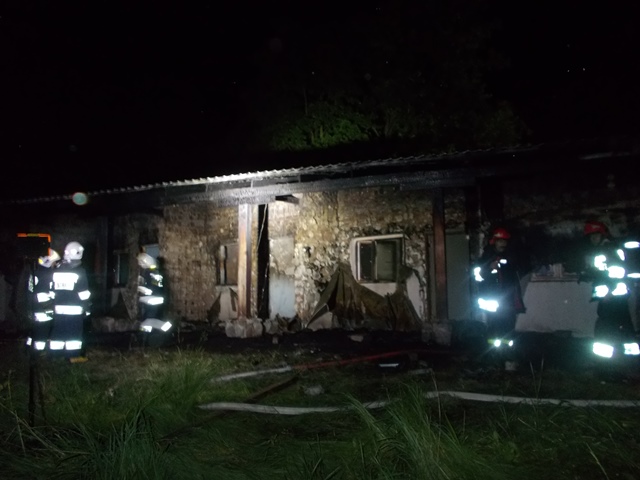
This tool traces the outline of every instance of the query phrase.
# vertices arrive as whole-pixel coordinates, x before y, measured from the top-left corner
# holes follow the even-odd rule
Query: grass
[[[338,480],[554,478],[569,479],[640,479],[640,417],[635,408],[580,407],[471,402],[450,397],[426,399],[425,392],[453,390],[534,397],[612,399],[638,399],[637,384],[603,384],[588,371],[574,372],[539,369],[530,373],[507,376],[499,374],[472,379],[460,374],[460,365],[435,368],[431,376],[381,372],[371,363],[362,363],[251,376],[222,382],[215,379],[232,373],[269,370],[287,365],[313,364],[319,355],[301,350],[284,353],[276,350],[238,355],[176,349],[121,352],[96,349],[89,352],[90,362],[71,365],[57,358],[41,360],[42,400],[38,400],[33,423],[28,421],[29,378],[28,357],[23,351],[3,347],[0,387],[0,461],[3,479],[271,479]],[[198,407],[212,402],[243,402],[296,407],[340,407],[338,412],[278,415],[247,412],[207,411]],[[388,400],[383,408],[367,408],[367,401]],[[320,387],[317,395],[307,394],[314,387]]]

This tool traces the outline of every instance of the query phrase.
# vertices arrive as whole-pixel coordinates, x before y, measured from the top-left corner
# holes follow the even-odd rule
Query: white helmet
[[[157,267],[157,262],[155,258],[150,255],[146,253],[141,253],[137,255],[137,260],[140,267],[146,269],[153,269]]]
[[[75,260],[81,260],[83,255],[84,248],[79,242],[73,241],[66,245],[64,252],[64,260],[68,261]]]
[[[38,262],[41,265],[46,268],[50,268],[51,267],[62,258],[60,256],[55,250],[50,249],[49,251],[49,255],[41,257],[39,257]]]

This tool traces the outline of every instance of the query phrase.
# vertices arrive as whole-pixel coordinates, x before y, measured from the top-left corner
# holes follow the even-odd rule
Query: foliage
[[[311,479],[377,480],[403,478],[445,479],[548,478],[634,478],[640,466],[640,419],[627,409],[468,402],[444,396],[437,399],[426,398],[426,392],[457,390],[536,397],[614,399],[635,398],[635,384],[603,384],[588,372],[541,371],[526,375],[465,377],[457,364],[435,368],[432,374],[384,373],[368,362],[309,369],[316,362],[326,363],[321,354],[309,350],[250,352],[238,355],[192,350],[137,350],[121,353],[91,349],[88,363],[71,365],[58,359],[42,361],[44,395],[33,424],[27,422],[28,375],[25,356],[4,350],[0,397],[0,456],[4,478],[136,479],[140,478]],[[259,403],[277,406],[340,406],[334,413],[310,413],[302,415],[271,415],[245,412],[205,411],[198,406],[212,402],[257,402],[256,392],[264,392]],[[283,378],[272,371],[285,365],[295,366],[295,381],[286,388],[269,390]],[[221,381],[227,374],[253,372],[264,374]],[[319,395],[307,395],[308,387],[322,386]],[[370,408],[369,401],[385,401],[377,408]]]
[[[253,127],[256,137],[255,150],[301,150],[330,147],[363,141],[419,140],[422,150],[432,151],[459,150],[517,143],[527,131],[508,103],[492,97],[486,90],[486,75],[507,64],[490,46],[491,36],[498,26],[490,10],[477,3],[460,0],[448,2],[418,2],[395,0],[353,5],[340,16],[314,18],[289,34],[296,42],[291,44],[287,35],[273,39],[269,47],[257,52],[255,61],[259,79],[248,85],[244,97],[246,126]]]
[[[494,454],[490,461],[478,451],[472,443],[466,441],[444,415],[425,400],[423,390],[409,385],[400,401],[391,404],[388,410],[381,416],[375,416],[356,401],[355,405],[366,426],[364,438],[358,441],[357,449],[362,452],[362,463],[358,467],[365,471],[372,478],[408,478],[437,479],[456,478],[460,479],[495,478],[514,478],[516,469],[506,464],[505,458]]]

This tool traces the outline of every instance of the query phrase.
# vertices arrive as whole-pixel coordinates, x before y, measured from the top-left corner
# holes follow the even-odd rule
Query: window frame
[[[405,242],[406,238],[404,234],[401,233],[397,234],[392,234],[357,237],[351,240],[350,249],[351,265],[354,277],[359,283],[396,283],[400,269],[405,264],[405,255],[406,247]],[[378,252],[381,250],[376,248],[376,243],[384,242],[395,241],[400,249],[396,253],[394,261],[395,279],[391,280],[384,278],[380,280],[380,273],[378,263]],[[362,267],[361,248],[362,244],[372,244],[372,262],[373,262],[371,278],[367,278],[363,273]]]
[[[131,261],[129,253],[123,249],[117,249],[112,251],[112,257],[113,265],[111,275],[112,288],[122,288],[126,286],[130,278],[130,263]],[[125,281],[122,281],[123,277]]]

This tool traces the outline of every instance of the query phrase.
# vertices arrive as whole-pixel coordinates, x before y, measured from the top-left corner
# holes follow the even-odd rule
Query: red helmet
[[[490,240],[490,244],[493,245],[497,239],[503,239],[507,240],[511,238],[510,234],[506,229],[502,228],[496,228],[493,232],[492,236]]]
[[[603,223],[598,221],[586,221],[584,228],[584,235],[589,235],[593,233],[600,233],[608,237],[609,233],[607,226]]]

